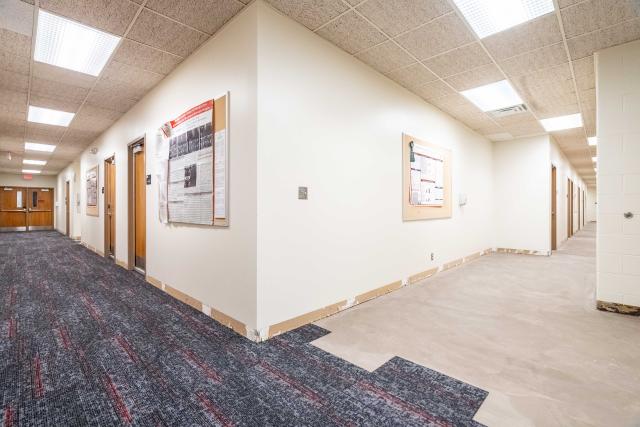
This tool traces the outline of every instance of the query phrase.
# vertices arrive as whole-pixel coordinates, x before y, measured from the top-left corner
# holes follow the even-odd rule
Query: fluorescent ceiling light
[[[37,151],[48,152],[52,152],[55,150],[56,146],[54,145],[44,144],[29,142],[25,142],[25,150]]]
[[[595,136],[591,137],[588,137],[588,145],[591,146],[596,146],[597,144],[597,137]]]
[[[34,165],[38,165],[42,166],[46,164],[47,162],[43,160],[34,160],[24,159],[23,162],[23,164]]]
[[[595,157],[592,157],[592,160],[594,163],[597,162],[597,156],[593,156]]]
[[[483,111],[491,111],[516,105],[522,104],[522,100],[507,80],[503,80],[461,92],[470,101]]]
[[[56,110],[32,106],[29,106],[28,121],[38,123],[67,127],[75,115],[74,113],[67,112]]]
[[[556,131],[581,127],[583,124],[581,115],[578,113],[574,114],[562,116],[540,120],[540,122],[546,131],[549,132]]]
[[[31,174],[38,174],[42,172],[39,170],[24,169],[23,168],[22,173]]]
[[[118,44],[121,38],[52,14],[40,9],[39,13],[34,57],[35,61],[42,62],[95,76],[99,75]]]
[[[553,0],[453,0],[456,5],[474,31],[481,39],[554,11],[554,7]]]

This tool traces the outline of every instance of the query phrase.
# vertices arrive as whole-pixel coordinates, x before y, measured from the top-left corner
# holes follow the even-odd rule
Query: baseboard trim
[[[211,308],[202,302],[195,298],[147,274],[145,277],[147,283],[161,290],[170,296],[184,303],[214,319],[221,324],[233,330],[240,335],[251,340],[256,340],[256,337],[248,335],[246,325],[230,316],[214,308]]]
[[[603,301],[598,300],[596,305],[598,310],[614,313],[629,315],[634,316],[640,316],[640,307],[635,306],[631,305],[622,304]]]
[[[505,253],[523,255],[549,256],[550,252],[523,249],[503,248],[496,248],[496,252],[499,253]]]
[[[371,300],[395,291],[407,285],[413,285],[425,280],[441,272],[457,267],[477,259],[485,255],[492,253],[493,249],[489,248],[472,254],[467,256],[410,276],[404,280],[399,280],[364,293],[358,295],[352,299],[342,301],[270,326],[265,334],[259,332],[259,340],[265,340],[307,324],[311,323]]]

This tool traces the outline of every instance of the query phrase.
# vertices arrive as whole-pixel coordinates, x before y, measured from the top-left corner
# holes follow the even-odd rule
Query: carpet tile
[[[0,426],[296,426],[480,426],[472,419],[488,392],[396,356],[372,373],[313,346],[311,342],[330,332],[310,324],[260,343],[252,342],[145,282],[142,276],[123,269],[56,232],[0,233]]]

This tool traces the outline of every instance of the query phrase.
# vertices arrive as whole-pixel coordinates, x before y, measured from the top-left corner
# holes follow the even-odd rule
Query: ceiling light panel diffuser
[[[29,142],[25,142],[25,150],[34,151],[48,152],[52,152],[55,150],[56,146],[54,145]]]
[[[24,159],[23,162],[23,164],[32,165],[37,165],[42,166],[46,164],[48,162],[41,160],[36,160]]]
[[[95,76],[99,75],[120,41],[120,37],[115,36],[61,17],[52,14],[39,9],[36,42],[34,56],[35,61],[41,62]]]
[[[581,127],[583,124],[581,114],[578,113],[574,114],[539,120],[541,124],[547,132],[551,132],[556,131]]]
[[[597,137],[595,136],[591,137],[589,137],[587,138],[589,147],[590,146],[596,146],[597,144]]]
[[[75,114],[73,113],[39,107],[29,106],[28,117],[28,121],[31,122],[68,127]]]
[[[453,0],[456,5],[474,31],[481,39],[554,11],[554,7],[553,0]]]
[[[31,174],[38,174],[42,172],[39,170],[24,169],[23,168],[22,173]]]
[[[475,88],[461,92],[466,98],[483,111],[491,111],[524,103],[518,94],[507,80],[503,80],[497,82]]]

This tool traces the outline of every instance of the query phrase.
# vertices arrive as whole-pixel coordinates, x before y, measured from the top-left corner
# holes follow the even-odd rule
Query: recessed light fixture
[[[55,150],[56,146],[54,145],[37,143],[29,142],[25,142],[25,150],[36,151],[48,152],[52,152]]]
[[[49,13],[40,9],[38,17],[37,35],[33,60],[95,76],[99,75],[121,39],[121,38]]]
[[[574,114],[568,115],[545,119],[540,120],[540,122],[546,131],[550,132],[581,127],[583,124],[581,114],[578,113]]]
[[[589,147],[590,146],[596,146],[597,144],[597,137],[595,136],[591,137],[589,137],[587,138]]]
[[[461,94],[471,101],[475,105],[483,111],[491,111],[516,105],[522,104],[522,100],[518,94],[507,80],[503,80],[461,92]]]
[[[75,115],[74,113],[67,112],[56,110],[33,106],[29,106],[28,117],[28,121],[38,123],[67,127]]]
[[[595,164],[597,161],[597,156],[594,156],[593,158],[592,156],[592,160]]]
[[[23,164],[34,165],[44,166],[47,162],[43,160],[34,160],[24,159],[23,162]]]
[[[38,174],[42,172],[40,170],[24,169],[23,168],[22,173],[31,174]]]
[[[453,0],[453,1],[477,35],[481,39],[554,11],[554,7],[553,0]]]

